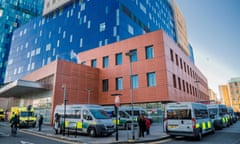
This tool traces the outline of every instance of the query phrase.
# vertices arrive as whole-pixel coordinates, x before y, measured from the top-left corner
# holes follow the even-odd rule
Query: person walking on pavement
[[[146,129],[146,123],[145,118],[143,114],[140,114],[138,118],[139,132],[139,137],[144,137],[144,133]]]
[[[41,131],[43,122],[43,116],[41,114],[38,121],[38,129],[39,127],[38,131]]]
[[[16,135],[17,133],[17,129],[19,125],[19,120],[20,122],[19,117],[19,116],[13,112],[12,115],[11,119],[10,119],[11,133],[12,135]]]
[[[54,121],[55,123],[54,124],[55,134],[58,134],[58,131],[60,123],[60,116],[57,112],[55,115],[55,120]]]
[[[146,117],[145,119],[146,123],[146,134],[149,135],[150,133],[150,127],[151,123],[149,118]]]

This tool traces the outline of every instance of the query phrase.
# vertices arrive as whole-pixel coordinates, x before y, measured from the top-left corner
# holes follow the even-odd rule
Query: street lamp
[[[64,108],[63,121],[63,137],[65,134],[65,124],[66,110],[66,100],[67,102],[66,97],[66,85],[64,84],[63,83],[62,87],[64,91],[64,98],[63,103],[64,101]]]
[[[110,95],[115,97],[115,105],[114,105],[116,117],[115,119],[116,121],[116,141],[118,141],[118,131],[119,119],[118,112],[118,108],[120,105],[120,100],[119,96],[123,95],[122,94],[116,93],[117,94],[112,94]]]
[[[131,109],[132,107],[131,114],[131,125],[132,133],[132,137],[133,141],[135,139],[134,124],[134,120],[133,115],[134,117],[134,113],[133,108],[134,110],[133,103],[133,90],[132,83],[133,85],[132,80],[132,66],[131,57],[136,54],[135,53],[134,51],[129,51],[124,54],[127,56],[129,56],[130,68],[130,90],[131,104]]]
[[[84,89],[87,91],[88,95],[88,104],[90,104],[90,94],[92,90],[90,89]]]

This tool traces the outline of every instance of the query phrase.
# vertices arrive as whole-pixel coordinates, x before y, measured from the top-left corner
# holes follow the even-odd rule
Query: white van
[[[103,136],[107,135],[108,136],[115,132],[114,125],[111,118],[110,118],[104,110],[102,106],[98,105],[78,104],[75,104],[71,105],[66,105],[65,122],[65,128],[69,130],[77,130],[77,132],[87,134],[91,136]],[[62,133],[64,118],[63,119],[64,112],[64,105],[57,105],[54,112],[54,116],[57,112],[60,116],[61,130],[60,130]]]
[[[126,129],[131,129],[131,124],[132,122],[131,115],[128,115],[130,114],[126,112],[124,108],[123,110],[122,107],[119,107],[118,110],[118,116],[119,120],[118,124],[119,128]],[[103,106],[105,111],[106,111],[109,116],[113,119],[114,124],[116,124],[116,117],[115,110],[114,106]],[[137,125],[137,123],[134,118],[134,124],[135,128]]]
[[[207,105],[209,113],[211,116],[212,120],[214,123],[215,129],[221,129],[225,127],[229,127],[230,125],[230,117],[228,113],[228,109],[227,109],[226,105],[220,104],[209,104]]]
[[[209,132],[210,132],[214,133],[215,131],[213,124],[209,116],[208,110],[206,105],[205,104],[189,102],[181,102],[179,103],[170,103],[166,105],[165,112],[165,118],[164,122],[167,134],[168,134],[173,137],[176,136],[186,136],[195,137],[199,140],[201,140],[203,135]]]
[[[143,108],[138,106],[134,106],[133,109],[133,116],[134,120],[137,120],[137,117],[141,114],[142,114],[147,117],[150,121],[152,123],[153,122],[152,118],[148,113],[146,110],[146,109]],[[130,106],[122,106],[118,109],[124,111],[126,111],[131,117],[132,115],[132,107]]]

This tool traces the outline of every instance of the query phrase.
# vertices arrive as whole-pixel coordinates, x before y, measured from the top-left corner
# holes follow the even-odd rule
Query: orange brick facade
[[[133,90],[134,103],[162,102],[175,101],[196,101],[209,100],[207,80],[186,55],[162,30],[150,33],[112,44],[87,51],[79,54],[79,59],[86,65],[91,66],[91,60],[96,59],[98,68],[100,69],[99,82],[99,90],[98,98],[99,104],[111,104],[115,101],[111,94],[116,93],[121,93],[121,103],[130,103],[130,66],[129,57],[124,54],[130,50],[136,49],[138,59],[136,62],[132,62],[132,74],[138,76],[139,87]],[[147,87],[147,80],[146,75],[150,72],[156,72],[156,86],[152,87]],[[146,55],[145,48],[148,46],[153,46],[154,55],[153,59],[146,59]],[[116,84],[115,80],[118,76],[123,78],[123,89],[119,91],[116,91]],[[109,87],[107,92],[102,92],[102,80],[108,79],[109,83]],[[116,54],[122,53],[122,65],[116,65]],[[107,68],[103,68],[103,57],[109,56],[109,65]],[[173,75],[175,75],[175,85],[173,81]]]

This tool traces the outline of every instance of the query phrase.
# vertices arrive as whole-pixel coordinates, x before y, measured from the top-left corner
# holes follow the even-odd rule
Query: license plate
[[[168,125],[168,128],[177,128],[179,126],[177,125]]]

